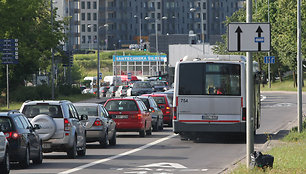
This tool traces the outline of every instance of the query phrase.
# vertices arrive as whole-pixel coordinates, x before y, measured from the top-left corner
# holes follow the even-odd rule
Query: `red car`
[[[152,133],[152,118],[149,111],[146,107],[144,103],[139,98],[135,97],[132,97],[128,98],[118,98],[108,99],[104,105],[110,116],[116,123],[116,130],[119,132],[132,132],[134,131],[139,132],[139,137],[143,137],[146,135],[151,135]]]
[[[161,110],[162,110],[163,114],[163,119],[164,123],[170,125],[168,126],[172,126],[173,112],[172,113],[173,108],[171,104],[169,103],[171,103],[167,97],[167,95],[165,94],[158,93],[155,93],[151,94],[145,94],[142,96],[149,96],[153,97],[153,98]]]

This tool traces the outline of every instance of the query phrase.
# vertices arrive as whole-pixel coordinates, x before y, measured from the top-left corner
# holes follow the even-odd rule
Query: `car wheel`
[[[141,137],[145,137],[145,130],[144,129],[139,131],[139,136]]]
[[[86,142],[85,140],[83,146],[82,150],[77,151],[78,156],[82,156],[81,157],[86,155]]]
[[[28,146],[27,145],[23,159],[22,158],[20,162],[19,160],[19,164],[22,168],[26,168],[29,167],[30,163],[30,150]]]
[[[73,144],[73,146],[67,150],[67,154],[68,158],[73,159],[75,159],[77,155],[77,151],[76,142],[77,141],[75,137]]]
[[[10,164],[8,150],[5,152],[4,160],[3,161],[0,165],[0,173],[7,174],[11,173],[10,172]]]
[[[40,144],[39,147],[38,154],[36,158],[34,160],[33,158],[33,163],[36,164],[42,164],[43,159],[42,144]]]
[[[163,124],[164,126],[163,121],[162,119],[161,124],[159,127],[159,130],[163,130]]]
[[[146,135],[152,135],[152,126],[149,128],[150,129],[146,131]]]
[[[99,141],[99,142],[102,147],[105,148],[108,146],[108,135],[107,130],[106,130],[104,138],[102,136]]]
[[[115,129],[112,137],[109,141],[109,145],[113,146],[116,145],[116,131]]]

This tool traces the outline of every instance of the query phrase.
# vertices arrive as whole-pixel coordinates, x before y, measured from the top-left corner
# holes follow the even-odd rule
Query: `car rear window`
[[[6,133],[4,132],[9,132],[14,131],[14,127],[11,121],[8,117],[0,117],[0,125],[2,129],[3,132]]]
[[[148,109],[149,108],[150,108],[149,100],[146,98],[140,98],[144,103]]]
[[[133,86],[133,88],[151,88],[153,87],[149,84],[151,83],[143,82],[137,82],[139,83],[135,83]]]
[[[163,97],[154,97],[153,95],[153,98],[157,104],[166,104],[165,98]]]
[[[105,108],[109,111],[138,111],[138,108],[136,103],[134,102],[136,101],[130,100],[111,100],[106,103]]]
[[[81,115],[86,115],[90,117],[91,116],[98,116],[98,112],[97,107],[93,106],[75,106],[80,116]]]
[[[39,103],[35,105],[25,105],[22,111],[23,114],[28,118],[33,118],[38,115],[43,114],[49,115],[50,117],[57,118],[63,118],[62,110],[61,109],[60,105],[50,105],[45,103],[39,104]]]

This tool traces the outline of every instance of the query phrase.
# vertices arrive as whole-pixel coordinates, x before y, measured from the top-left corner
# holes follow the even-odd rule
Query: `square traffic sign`
[[[228,28],[228,51],[233,52],[253,52],[270,51],[271,42],[270,27],[270,23],[229,23]]]

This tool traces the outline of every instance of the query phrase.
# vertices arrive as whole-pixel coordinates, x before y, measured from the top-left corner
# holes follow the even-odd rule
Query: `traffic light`
[[[162,80],[162,77],[157,78],[160,80]]]

